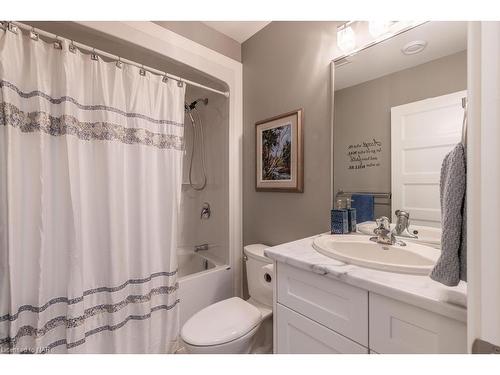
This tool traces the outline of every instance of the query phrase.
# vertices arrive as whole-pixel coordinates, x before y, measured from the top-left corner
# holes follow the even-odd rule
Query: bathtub
[[[179,268],[178,277],[182,279],[187,276],[195,274],[212,269],[216,267],[215,261],[211,260],[206,257],[199,254],[191,251],[182,250],[177,252],[178,262],[178,270]]]
[[[179,272],[179,291],[178,293],[180,301],[180,327],[194,314],[204,308],[214,303],[233,296],[232,281],[233,271],[228,265],[220,264],[206,253],[196,253],[190,248],[179,248],[177,252]]]

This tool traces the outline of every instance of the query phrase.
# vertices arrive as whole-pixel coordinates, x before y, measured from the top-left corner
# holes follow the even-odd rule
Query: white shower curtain
[[[61,41],[62,50],[41,40],[35,41],[20,33],[0,30],[0,352],[101,353],[160,353],[174,350],[178,334],[177,262],[175,252],[178,208],[180,199],[185,87],[179,87],[176,81],[163,82],[161,77],[150,74],[141,75],[138,68],[124,64],[120,70],[114,62],[97,61],[80,51],[70,52],[70,42]]]

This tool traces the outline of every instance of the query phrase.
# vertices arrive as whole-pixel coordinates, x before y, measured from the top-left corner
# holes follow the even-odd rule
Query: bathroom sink
[[[411,238],[400,236],[395,236],[399,239],[408,242],[423,244],[439,249],[441,244],[441,229],[432,227],[414,225],[410,225],[410,232],[417,231],[417,238]],[[374,236],[374,230],[376,227],[376,223],[373,221],[367,221],[357,225],[357,231],[360,233],[372,236]],[[391,230],[395,228],[395,223],[390,225]]]
[[[312,246],[320,253],[328,257],[336,259],[343,262],[360,266],[392,272],[427,275],[429,274],[440,255],[440,251],[431,247],[414,243],[406,243],[406,246],[394,245],[384,245],[371,241],[369,236],[362,235],[324,235],[315,239]]]

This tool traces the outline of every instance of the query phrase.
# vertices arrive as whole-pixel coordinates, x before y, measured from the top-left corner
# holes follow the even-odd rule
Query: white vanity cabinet
[[[274,313],[275,340],[274,351],[279,354],[338,353],[353,354],[382,353],[466,353],[466,324],[454,319],[408,304],[308,271],[277,262],[275,266],[275,290]]]

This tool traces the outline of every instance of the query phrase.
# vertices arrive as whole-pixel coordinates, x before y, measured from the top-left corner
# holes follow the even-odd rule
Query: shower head
[[[189,112],[190,111],[194,109],[195,109],[198,104],[198,103],[202,103],[205,105],[209,104],[208,103],[208,98],[199,98],[190,103],[189,105],[185,103],[185,110]]]

